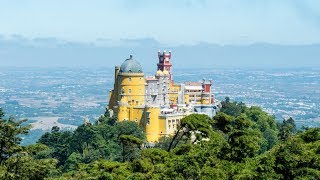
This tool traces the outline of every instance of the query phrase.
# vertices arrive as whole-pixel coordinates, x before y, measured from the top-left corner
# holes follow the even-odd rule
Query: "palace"
[[[118,119],[118,121],[126,121],[124,120],[134,121],[143,126],[147,137],[148,142],[155,142],[162,136],[167,136],[173,134],[182,118],[193,113],[206,114],[211,117],[214,116],[219,108],[215,101],[214,96],[211,90],[212,80],[204,80],[197,82],[174,83],[173,78],[173,74],[171,71],[172,64],[171,63],[171,52],[164,51],[162,54],[159,50],[158,55],[157,71],[154,76],[146,77],[142,70],[142,66],[138,61],[134,60],[132,56],[124,61],[121,66],[115,66],[114,83],[114,89],[110,91],[110,98],[108,108],[110,114],[114,114]]]

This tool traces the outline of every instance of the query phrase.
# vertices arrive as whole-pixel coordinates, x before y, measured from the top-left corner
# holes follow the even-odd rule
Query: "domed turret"
[[[161,70],[158,70],[156,73],[157,76],[161,76],[163,74]]]
[[[120,68],[120,73],[142,73],[142,67],[140,63],[132,58],[132,55],[130,55],[130,58],[125,60],[122,64]]]

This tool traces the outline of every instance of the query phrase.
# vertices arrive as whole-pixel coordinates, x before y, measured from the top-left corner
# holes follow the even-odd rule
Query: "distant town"
[[[45,132],[50,130],[52,126],[57,126],[68,129],[72,129],[83,123],[83,119],[87,118],[91,121],[93,121],[103,114],[108,103],[109,97],[109,90],[113,88],[114,78],[114,68],[99,68],[0,68],[0,106],[4,108],[8,115],[15,115],[18,119],[27,118],[29,123],[34,124],[29,136],[24,139],[23,143],[33,143]],[[174,67],[174,73],[175,82],[198,81],[204,78],[212,79],[213,83],[212,90],[217,100],[222,100],[227,96],[236,101],[242,101],[250,105],[257,105],[262,107],[271,114],[274,114],[279,121],[284,117],[294,117],[298,126],[320,126],[320,81],[320,74],[318,70],[292,69],[269,70],[233,69],[220,69],[213,67],[206,69],[179,69],[179,67]],[[146,69],[145,75],[153,75],[156,68],[152,70]],[[116,62],[121,63],[124,59],[120,59]],[[156,57],[153,61],[157,62]]]

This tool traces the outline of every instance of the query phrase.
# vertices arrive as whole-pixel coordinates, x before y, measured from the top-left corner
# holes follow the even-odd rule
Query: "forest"
[[[25,146],[20,145],[21,136],[28,133],[31,127],[25,124],[25,120],[19,120],[5,115],[4,110],[0,108],[0,179],[10,180],[21,179],[37,180],[42,179],[58,180],[71,179],[217,179],[320,179],[320,128],[307,128],[297,129],[293,118],[276,120],[274,116],[270,115],[257,106],[248,107],[243,102],[234,102],[227,98],[222,103],[222,107],[219,113],[212,119],[202,114],[193,114],[183,118],[175,134],[168,137],[163,137],[152,147],[146,145],[146,139],[143,128],[135,122],[129,121],[118,122],[116,117],[111,117],[107,112],[93,123],[85,122],[73,131],[65,131],[54,126],[50,132],[43,135],[36,144]]]

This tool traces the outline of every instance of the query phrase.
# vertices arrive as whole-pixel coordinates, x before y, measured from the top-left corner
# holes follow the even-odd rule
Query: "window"
[[[130,77],[128,79],[130,83],[132,80],[132,78]]]
[[[131,94],[132,90],[130,89],[129,88],[128,93]]]
[[[146,112],[146,116],[149,120],[150,118],[150,112]]]

